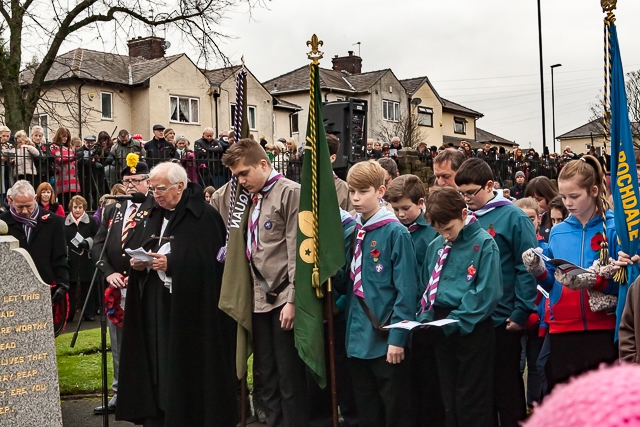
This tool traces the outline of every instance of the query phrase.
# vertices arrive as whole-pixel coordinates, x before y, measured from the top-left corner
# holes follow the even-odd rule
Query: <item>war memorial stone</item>
[[[25,427],[30,426],[47,427],[62,427],[62,421],[50,292],[49,287],[40,278],[29,254],[19,247],[18,241],[10,236],[0,235],[0,427]]]

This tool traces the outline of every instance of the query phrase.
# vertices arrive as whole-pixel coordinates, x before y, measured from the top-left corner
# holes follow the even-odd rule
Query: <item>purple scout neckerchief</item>
[[[340,212],[342,225],[344,226],[356,220],[346,211],[340,208],[339,207]]]
[[[399,222],[395,215],[385,209],[380,208],[368,221],[366,225],[362,226],[362,217],[359,213],[356,218],[356,237],[354,253],[350,270],[350,277],[354,284],[353,291],[355,295],[364,299],[364,294],[363,290],[361,273],[362,267],[362,245],[366,232],[374,230],[392,222]]]
[[[263,196],[272,189],[272,188],[279,179],[283,178],[283,175],[272,169],[270,176],[261,190],[253,195],[252,200],[255,206],[250,221],[248,229],[246,255],[250,261],[252,253],[256,251],[258,247],[258,224],[260,213]]]
[[[428,284],[420,302],[422,309],[421,313],[434,309],[433,306],[436,299],[437,290],[441,274],[444,267],[453,242],[445,240],[443,248],[439,251],[439,255]],[[465,226],[476,221],[475,215],[469,214],[466,219]]]
[[[513,203],[507,199],[500,193],[496,193],[496,196],[491,200],[483,207],[475,211],[474,210],[474,214],[479,217],[485,215],[496,208]]]
[[[29,217],[24,217],[18,214],[13,205],[13,203],[10,207],[10,211],[12,216],[14,220],[22,224],[26,237],[28,243],[30,238],[31,231],[36,227],[37,223],[37,218],[39,214],[39,205],[36,203],[33,211]]]

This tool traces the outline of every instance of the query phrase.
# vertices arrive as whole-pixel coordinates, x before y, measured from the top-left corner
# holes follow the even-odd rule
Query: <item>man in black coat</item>
[[[237,411],[234,344],[236,324],[218,308],[223,267],[215,258],[225,239],[225,228],[219,213],[204,201],[203,192],[199,184],[187,183],[187,172],[176,163],[161,163],[150,172],[150,187],[158,204],[149,212],[143,232],[136,235],[134,246],[138,245],[151,252],[152,263],[131,259],[132,270],[129,276],[127,310],[124,322],[120,374],[120,389],[115,418],[146,425],[163,427],[190,426],[233,427],[237,420]]]
[[[35,199],[35,191],[29,182],[24,180],[18,180],[10,190],[12,201],[10,209],[0,215],[0,219],[7,224],[9,234],[17,239],[21,248],[25,248],[32,258],[38,272],[43,281],[51,286],[52,296],[52,301],[55,305],[66,298],[66,294],[69,288],[69,268],[67,260],[67,248],[64,229],[64,218],[39,207]],[[62,319],[54,318],[56,331],[60,331],[66,319],[66,309]]]
[[[125,248],[136,249],[130,244],[135,236],[141,233],[149,211],[156,204],[152,195],[148,195],[146,200],[140,204],[128,200],[108,205],[104,210],[103,217],[91,251],[93,260],[98,261],[103,248],[105,248],[103,263],[100,268],[107,285],[120,288],[122,295],[121,305],[124,309],[126,299],[125,278],[129,276],[130,264],[130,256],[125,252]],[[148,194],[148,180],[149,168],[145,163],[140,162],[133,167],[126,167],[121,173],[122,182],[128,195],[138,193]],[[108,412],[114,412],[117,402],[120,352],[122,340],[122,329],[109,320],[108,323],[112,349],[114,376],[112,384],[113,396],[110,400],[107,408]],[[103,413],[104,408],[100,406],[94,409],[94,414],[98,415]],[[112,229],[107,241],[109,226],[110,224]]]
[[[146,150],[147,162],[150,168],[161,162],[169,161],[175,157],[175,147],[163,137],[165,128],[162,124],[155,124],[153,128],[154,137],[144,145],[144,149]]]
[[[228,146],[224,141],[219,141],[214,139],[214,130],[208,127],[203,130],[203,137],[194,142],[194,151],[198,166],[202,168],[202,174],[200,184],[204,187],[212,185],[217,187],[219,183],[214,182],[214,175],[220,175],[219,171],[222,166],[220,162],[221,157]]]

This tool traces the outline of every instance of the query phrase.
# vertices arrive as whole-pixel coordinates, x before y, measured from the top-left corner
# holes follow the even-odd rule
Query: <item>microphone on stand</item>
[[[137,192],[130,195],[111,195],[104,197],[104,200],[110,199],[120,201],[126,200],[130,200],[134,203],[143,203],[146,199],[146,195],[140,192]]]

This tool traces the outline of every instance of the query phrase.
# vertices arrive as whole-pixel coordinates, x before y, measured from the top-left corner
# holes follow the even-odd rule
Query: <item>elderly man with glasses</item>
[[[130,268],[130,258],[124,249],[129,248],[134,249],[138,247],[130,245],[136,234],[140,234],[149,211],[155,204],[153,196],[149,194],[143,203],[135,203],[131,200],[110,204],[105,209],[98,233],[95,237],[92,252],[92,257],[96,262],[99,258],[102,250],[105,246],[104,263],[101,267],[107,286],[119,289],[121,296],[121,307],[124,308],[126,297],[126,281]],[[144,163],[139,161],[138,156],[132,153],[127,156],[128,163],[133,166],[127,166],[121,173],[122,182],[128,195],[139,193],[147,194],[149,187],[149,167]],[[114,412],[117,400],[119,371],[120,349],[122,338],[122,328],[109,319],[108,323],[113,357],[114,377],[112,384],[114,394],[106,408],[107,412]],[[100,406],[94,409],[94,414],[99,415],[105,411],[104,407]],[[109,227],[113,228],[106,240]]]
[[[134,237],[136,247],[142,247],[152,259],[132,258],[127,311],[124,321],[120,376],[120,389],[115,418],[149,426],[205,426],[234,427],[238,417],[234,362],[236,327],[234,322],[218,308],[223,268],[216,255],[225,242],[225,226],[219,213],[205,201],[202,188],[196,183],[188,183],[187,173],[179,164],[164,162],[151,169],[149,180],[157,205],[150,210],[141,234]]]

